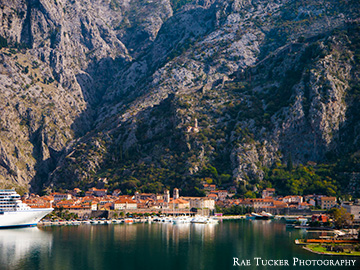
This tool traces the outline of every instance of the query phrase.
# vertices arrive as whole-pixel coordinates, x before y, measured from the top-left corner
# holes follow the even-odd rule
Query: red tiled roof
[[[171,204],[188,204],[189,202],[183,199],[179,198],[175,200],[171,200],[170,203]]]
[[[117,200],[113,203],[138,203],[136,201],[128,198],[121,198]]]
[[[330,201],[336,201],[336,197],[321,197],[320,200],[323,201],[323,200]]]

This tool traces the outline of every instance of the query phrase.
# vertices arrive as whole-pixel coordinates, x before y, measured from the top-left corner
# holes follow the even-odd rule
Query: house
[[[311,206],[315,207],[316,205],[316,201],[313,199],[309,199],[308,202]]]
[[[216,190],[218,191],[214,190],[216,191],[211,191],[209,195],[212,194],[213,194],[217,195],[217,199],[220,200],[225,200],[228,195],[229,195],[227,190]]]
[[[157,194],[153,197],[155,201],[164,200],[164,196],[166,195],[163,194]]]
[[[215,208],[215,200],[205,197],[181,197],[181,199],[188,201],[190,205],[190,208],[207,209],[214,210]]]
[[[95,195],[94,194],[92,190],[89,190],[85,192],[85,196],[88,197]]]
[[[243,199],[227,199],[223,201],[218,200],[217,202],[216,200],[216,205],[222,207],[227,207],[236,206],[241,204],[242,201],[243,203]]]
[[[62,201],[57,201],[54,203],[55,208],[64,208],[69,207],[77,203],[73,200],[60,200]]]
[[[262,191],[262,198],[273,197],[275,193],[275,189],[273,188],[266,188],[266,189]]]
[[[168,208],[168,204],[162,199],[158,199],[152,206],[154,207],[152,208],[160,209],[164,208]]]
[[[112,196],[107,196],[109,195],[105,196],[99,197],[98,204],[100,205],[104,205],[108,203],[112,203],[113,202],[113,198],[110,197]]]
[[[52,196],[54,197],[54,201],[68,200],[72,199],[72,198],[71,194],[65,193],[53,193]]]
[[[313,205],[314,207],[321,204],[321,197],[327,197],[324,195],[320,195],[313,194],[309,195],[305,195],[304,197],[304,201],[309,203]]]
[[[216,185],[212,184],[213,185],[209,185],[209,190],[212,191],[216,190]]]
[[[303,198],[304,197],[295,195],[291,195],[289,196],[285,196],[282,200],[284,201],[282,202],[288,203],[299,204],[303,202]]]
[[[54,202],[54,197],[50,195],[48,195],[41,197],[41,198],[51,204],[52,203]]]
[[[218,195],[214,193],[210,193],[207,197],[210,199],[212,199],[216,201],[218,200]]]
[[[141,200],[146,200],[151,199],[155,201],[157,197],[156,194],[150,193],[143,193],[135,192],[135,201],[139,202]]]
[[[90,196],[94,195],[98,197],[101,197],[106,196],[107,192],[107,189],[100,189],[94,188],[90,188],[89,190],[85,192],[85,196]]]
[[[240,203],[244,206],[253,207],[254,209],[261,208],[268,208],[272,206],[274,201],[272,198],[261,199],[263,198],[256,198],[248,199],[250,198],[246,199],[242,202]]]
[[[206,191],[215,191],[216,189],[216,185],[207,184],[203,184],[203,189]]]
[[[29,207],[34,208],[49,208],[51,207],[51,203],[49,201],[41,199],[42,198],[36,198],[32,199],[27,199],[22,202],[26,203]]]
[[[356,223],[360,223],[360,205],[359,203],[347,202],[343,202],[341,205],[342,207],[346,209],[346,211],[354,216],[354,222]]]
[[[99,198],[92,196],[86,196],[80,199],[80,203],[83,207],[84,208],[89,208],[93,211],[99,210],[98,209],[98,204],[100,200],[99,199]]]
[[[121,190],[120,189],[116,189],[112,192],[112,196],[115,196],[116,197],[120,195],[121,194]]]
[[[111,203],[106,203],[104,204],[99,206],[99,210],[105,211],[109,211],[112,207],[113,204]]]
[[[283,209],[288,207],[288,204],[281,201],[278,201],[274,200],[273,202],[273,206],[278,209]]]
[[[321,197],[320,200],[320,204],[322,209],[330,209],[336,206],[337,206],[337,202],[336,197]]]
[[[134,200],[129,198],[123,197],[122,197],[117,200],[115,200],[112,204],[112,209],[116,210],[129,209],[137,209],[138,207],[137,201]]]
[[[169,209],[190,209],[190,202],[186,200],[179,198],[178,199],[174,199],[170,201],[169,205]]]
[[[327,215],[319,214],[320,215],[316,214],[311,217],[312,222],[318,221],[320,222],[324,222],[322,223],[329,221],[329,217]]]
[[[287,208],[290,206],[289,205],[281,200],[274,200],[274,199],[270,197],[265,197],[267,198],[249,198],[245,199],[239,203],[241,205],[245,207],[252,207],[255,209],[282,209]],[[293,208],[296,208],[296,206],[293,206]]]
[[[299,204],[298,205],[298,209],[303,210],[310,209],[311,206],[312,208],[312,205],[308,203],[304,202]]]
[[[98,199],[93,196],[84,196],[86,197],[82,197],[81,200],[80,198],[81,202],[90,202],[94,200],[94,199]]]
[[[97,211],[98,209],[98,202],[95,200],[94,200],[89,203],[91,206],[91,210],[93,211]]]
[[[77,196],[81,193],[81,190],[78,188],[74,188],[73,190],[69,192],[72,196],[76,197]]]
[[[98,189],[94,190],[94,195],[98,197],[101,197],[106,196],[107,192],[107,189]]]

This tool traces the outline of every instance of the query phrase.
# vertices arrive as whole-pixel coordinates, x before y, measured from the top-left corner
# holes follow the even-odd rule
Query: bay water
[[[305,250],[300,246],[294,244],[294,239],[311,237],[311,233],[301,230],[286,229],[286,225],[278,221],[242,220],[225,220],[217,224],[187,224],[179,225],[156,223],[149,224],[145,223],[132,224],[61,226],[4,230],[0,230],[0,269],[9,270],[17,269],[24,270],[41,269],[45,270],[130,269],[146,269],[153,270],[172,269],[176,270],[191,269],[197,270],[226,269],[316,269],[360,269],[360,260],[356,257],[332,256],[314,254]],[[350,260],[356,260],[355,266],[300,266],[300,260]],[[278,266],[268,266],[275,262],[270,260],[277,260]],[[234,263],[237,258],[238,264]]]

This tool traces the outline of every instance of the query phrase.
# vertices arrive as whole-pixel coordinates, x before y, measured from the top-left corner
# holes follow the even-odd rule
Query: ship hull
[[[0,228],[6,228],[36,226],[39,221],[53,210],[52,208],[43,208],[41,209],[34,209],[23,211],[4,212],[0,212]]]

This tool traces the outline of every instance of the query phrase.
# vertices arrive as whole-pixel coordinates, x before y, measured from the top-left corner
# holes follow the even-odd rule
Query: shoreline
[[[73,220],[45,221],[41,221],[36,225],[39,226],[46,226],[67,225],[78,225],[85,224],[93,220],[87,219],[89,220]],[[215,218],[219,220],[231,220],[246,219],[246,215],[233,215],[229,216],[213,216],[213,218]],[[125,219],[105,219],[107,220],[94,219],[96,225],[98,221],[102,221],[105,223],[110,222],[114,224],[118,224],[119,223],[114,223],[110,221],[116,220],[118,221],[122,221]],[[152,219],[133,219],[134,223],[139,223],[152,222]]]
[[[227,216],[216,216],[214,217],[220,220],[224,220],[239,219],[246,219],[246,215],[231,215]]]
[[[323,252],[315,251],[310,248],[306,246],[301,247],[306,250],[315,254],[333,256],[347,256],[356,257],[360,257],[360,254],[358,255],[343,253],[340,254],[336,253]]]

